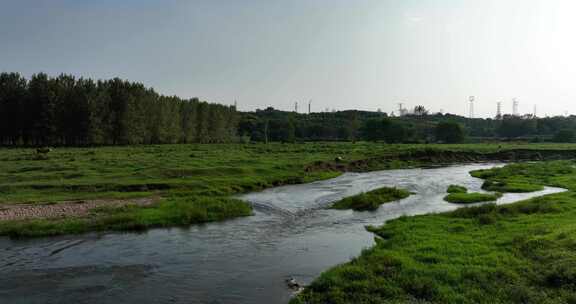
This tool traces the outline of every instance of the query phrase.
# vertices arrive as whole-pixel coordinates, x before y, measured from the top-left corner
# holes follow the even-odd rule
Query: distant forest
[[[235,107],[204,102],[197,99],[184,99],[174,96],[164,96],[141,84],[118,79],[104,80],[94,80],[63,75],[54,78],[40,72],[27,79],[16,73],[0,73],[0,146],[66,146],[186,143],[276,142],[319,141],[353,141],[362,140],[392,143],[425,143],[438,142],[449,143],[509,140],[572,142],[576,140],[576,116],[538,118],[531,115],[517,116],[508,115],[486,119],[472,119],[450,114],[429,113],[424,106],[417,106],[410,113],[399,117],[385,113],[353,110],[304,114],[269,108],[252,112],[237,112]]]
[[[424,106],[416,106],[412,113],[401,116],[393,116],[383,112],[375,112],[351,110],[347,111],[300,114],[293,112],[280,111],[272,108],[242,114],[238,129],[238,134],[246,136],[254,141],[279,141],[290,142],[295,140],[310,141],[352,141],[357,140],[380,141],[390,143],[425,143],[442,142],[447,143],[518,140],[536,142],[546,141],[561,142],[575,142],[576,116],[563,116],[540,118],[529,115],[518,116],[508,115],[492,118],[478,118],[472,119],[451,114],[429,113]]]

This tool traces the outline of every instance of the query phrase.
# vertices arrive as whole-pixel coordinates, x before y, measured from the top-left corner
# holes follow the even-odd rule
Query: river
[[[454,184],[466,186],[472,191],[480,191],[482,180],[471,177],[468,171],[492,167],[500,164],[473,164],[430,169],[389,170],[365,173],[348,173],[333,179],[301,185],[284,186],[238,197],[254,204],[254,216],[186,228],[153,229],[143,233],[110,233],[21,240],[0,239],[0,303],[272,303],[287,303],[292,294],[285,284],[285,278],[294,277],[300,282],[309,283],[323,271],[337,264],[345,262],[373,244],[373,236],[364,230],[364,225],[379,225],[390,219],[402,216],[447,211],[460,207],[443,201],[447,185]],[[416,193],[402,201],[386,204],[374,212],[341,211],[325,209],[332,201],[383,186],[397,186]],[[503,204],[561,191],[556,188],[547,188],[540,192],[520,194],[506,194],[496,203]]]

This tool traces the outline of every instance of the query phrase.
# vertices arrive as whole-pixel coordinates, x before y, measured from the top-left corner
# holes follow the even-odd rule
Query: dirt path
[[[105,206],[118,207],[130,204],[136,204],[142,206],[150,205],[158,201],[160,197],[149,197],[143,198],[117,200],[90,200],[68,201],[51,204],[12,204],[0,205],[0,221],[13,220],[38,219],[73,217],[80,217],[89,215],[92,209]]]

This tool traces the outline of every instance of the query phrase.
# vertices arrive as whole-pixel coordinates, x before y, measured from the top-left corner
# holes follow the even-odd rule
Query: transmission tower
[[[474,118],[474,106],[475,96],[469,96],[468,101],[469,99],[469,118]]]
[[[497,102],[497,109],[496,118],[500,119],[502,117],[502,113],[501,109],[502,105],[502,102]]]
[[[533,114],[534,118],[538,117],[537,116],[537,105],[536,104],[534,105]]]
[[[519,115],[518,111],[519,103],[517,99],[515,97],[513,100],[513,106],[512,113],[514,116],[518,116]]]
[[[295,108],[294,112],[297,113],[298,113],[298,102],[295,102]]]

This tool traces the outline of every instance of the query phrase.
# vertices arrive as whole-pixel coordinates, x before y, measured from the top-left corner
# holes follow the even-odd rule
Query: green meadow
[[[89,217],[52,220],[6,221],[0,222],[0,235],[9,235],[14,237],[37,236],[111,230],[129,230],[186,225],[251,215],[250,205],[235,199],[234,195],[286,184],[304,183],[335,177],[347,170],[362,171],[415,167],[433,164],[474,161],[486,153],[497,153],[513,159],[515,154],[538,153],[576,153],[576,145],[562,144],[401,145],[358,142],[360,143],[240,144],[141,145],[137,146],[78,148],[57,148],[46,155],[37,154],[35,149],[0,148],[0,204],[41,204],[93,199],[129,199],[141,197],[161,197],[160,201],[150,206],[130,205],[112,210],[94,210]]]

